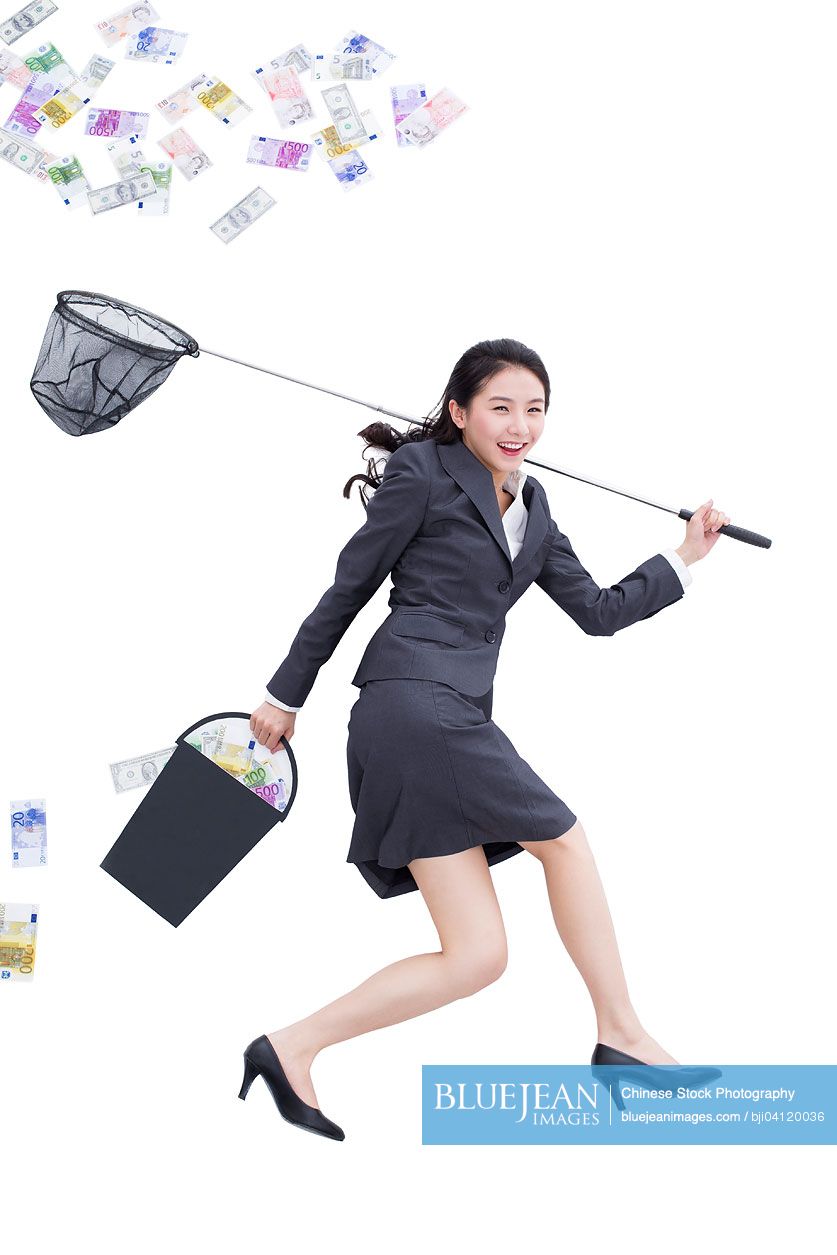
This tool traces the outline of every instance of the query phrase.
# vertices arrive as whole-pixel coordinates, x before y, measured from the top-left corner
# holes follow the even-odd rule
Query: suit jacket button
[[[498,591],[504,593],[508,591],[510,587],[510,581],[503,579],[498,585]]]
[[[485,638],[488,643],[493,643],[496,639],[496,633],[492,630],[488,630],[485,634]]]

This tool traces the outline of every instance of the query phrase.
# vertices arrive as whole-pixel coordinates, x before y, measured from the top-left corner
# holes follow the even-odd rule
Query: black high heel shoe
[[[345,1140],[345,1133],[339,1126],[327,1118],[320,1110],[304,1102],[293,1090],[282,1068],[277,1054],[266,1035],[262,1035],[249,1044],[244,1052],[244,1076],[239,1098],[244,1100],[256,1076],[262,1075],[282,1117],[290,1123],[307,1130],[340,1141]]]
[[[623,1078],[634,1080],[641,1085],[669,1090],[676,1086],[694,1087],[722,1076],[722,1071],[715,1067],[689,1067],[677,1065],[660,1066],[648,1064],[606,1044],[597,1043],[591,1059],[593,1076],[611,1091],[612,1097],[620,1111],[626,1109],[619,1086]],[[608,1072],[599,1071],[603,1065],[608,1067]]]

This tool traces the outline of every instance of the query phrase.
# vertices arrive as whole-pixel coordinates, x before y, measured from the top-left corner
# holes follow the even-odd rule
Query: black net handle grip
[[[771,539],[747,529],[731,524],[727,524],[718,529],[718,534],[761,548],[770,548],[772,543]],[[696,512],[684,508],[679,511],[679,517],[687,522]]]

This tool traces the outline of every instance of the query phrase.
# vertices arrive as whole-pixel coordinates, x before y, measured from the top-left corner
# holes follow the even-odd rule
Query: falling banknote
[[[156,195],[156,185],[150,173],[142,173],[135,176],[105,187],[88,192],[88,199],[92,212],[96,214],[124,205],[136,202],[142,198]]]
[[[159,19],[159,15],[150,3],[138,3],[129,6],[111,17],[98,22],[96,28],[108,46],[114,45],[127,35],[139,31],[144,26]]]
[[[36,943],[38,912],[38,905],[0,902],[0,982],[33,980],[36,957]]]
[[[226,244],[241,234],[276,203],[262,187],[257,187],[238,203],[233,208],[211,225],[211,230]]]
[[[251,139],[246,161],[250,163],[285,169],[308,170],[311,147],[308,143],[304,143],[254,135]]]
[[[12,855],[12,863],[15,868],[43,866],[47,864],[47,833],[45,803],[43,799],[10,802],[10,816]]]
[[[187,33],[165,28],[151,26],[126,37],[126,59],[150,63],[173,64],[184,48],[187,38]]]
[[[282,126],[293,126],[314,116],[312,107],[300,81],[297,68],[292,64],[279,67],[259,67],[252,73],[269,97],[277,119]]]
[[[147,136],[150,114],[143,112],[97,108],[89,111],[85,128],[85,133],[92,136],[113,138],[125,135],[135,134],[142,138]]]
[[[31,81],[34,73],[16,54],[8,50],[0,49],[0,84],[7,82],[23,91]]]
[[[46,166],[47,173],[65,206],[74,209],[88,204],[87,197],[90,187],[79,160],[75,155],[67,155],[50,160]]]
[[[429,143],[466,111],[468,107],[451,92],[443,88],[397,125],[397,133],[403,136],[412,144],[422,146]]]
[[[225,83],[216,79],[208,78],[194,91],[198,102],[223,124],[234,126],[243,120],[253,110]]]
[[[54,130],[60,128],[73,118],[84,105],[88,104],[116,63],[106,58],[95,56],[88,63],[79,79],[70,87],[66,88],[46,101],[40,110],[35,111],[35,118],[42,124],[50,125]]]
[[[337,129],[333,124],[313,133],[311,137],[314,146],[322,158],[329,161],[369,142],[378,138],[379,134],[379,129],[372,111],[367,109],[361,112],[361,120],[365,129],[365,134],[353,142],[346,141],[341,142],[338,136]]]
[[[188,83],[157,103],[156,107],[166,120],[173,121],[185,116],[197,108],[199,103],[194,92],[207,80],[207,76],[202,72],[192,78]]]
[[[275,809],[284,810],[288,802],[292,781],[292,771],[289,757],[283,745],[272,754],[256,742],[247,720],[239,717],[228,717],[194,729],[186,739],[186,743],[204,755]]]
[[[30,32],[33,27],[39,24],[57,11],[57,6],[49,0],[37,0],[23,8],[4,21],[0,22],[0,37],[9,45]]]
[[[402,135],[397,129],[399,123],[403,121],[419,108],[426,99],[426,91],[424,83],[412,83],[414,84],[396,85],[390,87],[390,97],[398,145],[407,149],[415,147],[406,136]]]
[[[347,87],[343,85],[333,85],[322,89],[321,93],[341,141],[354,141],[365,136],[366,132],[358,109]]]
[[[212,163],[207,155],[184,128],[180,127],[167,134],[158,143],[173,161],[176,168],[190,181],[206,170],[212,167]]]
[[[353,53],[356,55],[361,54],[372,62],[373,77],[385,70],[395,60],[395,55],[368,37],[354,30],[350,30],[346,36],[335,46],[345,55]]]
[[[116,792],[122,792],[139,787],[145,787],[154,782],[173,753],[176,747],[172,746],[149,754],[110,764],[112,779]]]

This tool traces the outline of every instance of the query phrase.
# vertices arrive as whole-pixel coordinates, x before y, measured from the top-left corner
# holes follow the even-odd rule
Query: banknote
[[[308,170],[311,144],[254,135],[251,139],[246,160],[250,163],[255,163],[277,168],[301,170]]]
[[[0,902],[0,983],[6,981],[33,980],[36,958],[36,943],[39,908],[34,904]]]
[[[234,127],[253,111],[227,84],[220,80],[208,78],[196,90],[195,94],[199,103],[221,122]]]
[[[35,137],[41,129],[41,124],[36,115],[53,95],[54,89],[51,83],[36,76],[27,86],[13,107],[12,111],[4,124],[4,128],[11,133],[28,137]]]
[[[90,188],[79,159],[74,154],[58,157],[47,164],[47,173],[65,206],[72,209],[87,205],[87,194]]]
[[[34,72],[14,53],[5,49],[0,49],[0,84],[8,82],[22,91],[31,82]]]
[[[146,199],[138,200],[138,211],[141,216],[148,217],[166,215],[169,211],[170,191],[172,176],[173,164],[169,161],[151,162],[144,170],[152,175],[156,189],[156,194]]]
[[[398,124],[396,130],[413,144],[419,146],[425,145],[430,142],[466,111],[468,107],[451,92],[444,87],[432,97],[424,102],[411,114]]]
[[[151,175],[144,172],[107,186],[88,192],[88,199],[91,209],[94,214],[110,210],[120,206],[137,202],[140,198],[153,196],[156,192],[156,186]]]
[[[372,181],[373,176],[365,161],[364,157],[357,151],[351,151],[329,159],[328,164],[344,190],[348,190]]]
[[[311,67],[311,76],[314,81],[356,79],[369,80],[375,77],[374,58],[359,52],[332,52],[314,54]]]
[[[37,175],[42,163],[47,155],[44,149],[38,144],[34,142],[0,128],[0,159],[30,175]]]
[[[160,16],[150,3],[137,3],[131,5],[110,17],[97,23],[96,28],[105,41],[106,45],[113,45],[127,35],[138,31],[148,24],[157,20]]]
[[[53,86],[54,90],[70,85],[76,80],[78,76],[55,45],[48,42],[38,46],[33,54],[25,58],[25,65],[44,81],[48,80]]]
[[[390,86],[390,96],[398,146],[409,148],[415,147],[406,136],[402,135],[397,129],[399,123],[420,107],[427,97],[424,83],[415,83]]]
[[[162,27],[149,26],[134,34],[126,35],[126,59],[171,65],[182,52],[188,37],[186,33]]]
[[[113,109],[103,109],[93,108],[88,113],[85,128],[85,134],[93,136],[114,138],[119,136],[135,134],[142,138],[146,138],[150,116],[148,113]]]
[[[366,132],[358,140],[341,142],[336,128],[333,124],[313,133],[311,137],[312,142],[319,155],[325,160],[330,160],[335,157],[351,151],[370,141],[378,138],[380,133],[373,111],[368,109],[361,111],[360,117]]]
[[[172,746],[151,753],[110,764],[112,779],[116,792],[122,792],[139,787],[145,787],[154,782],[176,748]]]
[[[35,111],[35,118],[42,124],[50,125],[55,130],[64,125],[85,105],[89,103],[115,65],[114,61],[99,55],[94,55],[88,62],[78,79],[45,102],[41,109]]]
[[[186,739],[188,743],[230,774],[240,783],[255,793],[275,809],[285,810],[292,786],[292,772],[290,759],[283,744],[273,755],[256,741],[246,718],[228,717],[222,720],[213,721],[193,731]]]
[[[0,22],[0,37],[9,45],[30,32],[32,28],[39,24],[57,11],[57,6],[49,0],[36,0],[18,11],[9,18]]]
[[[204,171],[212,167],[212,162],[188,132],[182,126],[167,134],[158,143],[173,161],[176,168],[190,181]]]
[[[256,187],[229,211],[211,225],[211,230],[226,244],[241,234],[277,202],[261,187]]]
[[[363,137],[366,133],[357,107],[346,85],[334,84],[320,90],[329,113],[336,128],[341,142],[354,141]]]
[[[373,77],[382,72],[394,61],[396,55],[386,50],[383,46],[354,30],[350,30],[336,46],[337,50],[346,53],[360,53],[367,57],[372,63]]]
[[[199,103],[195,94],[195,90],[208,79],[204,73],[199,73],[186,84],[169,96],[164,98],[156,104],[157,110],[168,120],[176,120],[181,117],[185,116],[198,107]]]
[[[10,819],[13,868],[43,866],[47,864],[47,830],[45,804],[44,799],[10,801]]]
[[[292,63],[281,67],[259,67],[252,73],[270,98],[275,115],[282,126],[293,126],[314,116],[312,107],[300,80],[298,71]]]
[[[288,66],[294,66],[300,74],[310,69],[312,60],[311,54],[304,45],[300,43],[294,46],[270,61],[269,66],[276,69]]]

